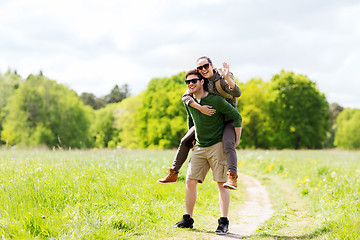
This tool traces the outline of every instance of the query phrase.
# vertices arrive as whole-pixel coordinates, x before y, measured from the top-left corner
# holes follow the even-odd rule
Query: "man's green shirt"
[[[217,143],[222,141],[223,130],[224,124],[224,116],[226,115],[234,121],[234,127],[242,127],[242,118],[239,112],[229,103],[222,97],[213,94],[209,94],[200,100],[199,104],[212,106],[212,108],[216,110],[216,113],[211,116],[204,115],[198,110],[184,104],[187,112],[188,122],[188,127],[190,128],[195,125],[195,136],[197,144],[201,147],[206,147],[211,146]]]

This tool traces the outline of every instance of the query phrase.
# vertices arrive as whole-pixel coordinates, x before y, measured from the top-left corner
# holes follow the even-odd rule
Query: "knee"
[[[197,180],[193,179],[188,179],[187,178],[186,183],[187,188],[192,188],[196,187],[197,183]]]
[[[186,147],[188,148],[192,148],[193,146],[193,139],[191,138],[183,137],[180,142],[180,146]]]

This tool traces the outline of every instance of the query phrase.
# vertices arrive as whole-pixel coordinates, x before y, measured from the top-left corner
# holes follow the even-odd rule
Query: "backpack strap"
[[[215,82],[215,86],[218,92],[224,97],[228,99],[232,99],[233,97],[233,96],[223,90],[220,83],[220,80],[219,80]]]
[[[225,91],[224,91],[222,87],[221,88],[220,80],[219,80],[215,82],[215,86],[217,90],[221,95],[227,99],[229,99],[233,102],[234,106],[237,106],[238,100],[238,99]]]

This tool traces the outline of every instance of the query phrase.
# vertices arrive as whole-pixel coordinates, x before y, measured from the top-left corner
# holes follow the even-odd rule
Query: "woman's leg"
[[[171,168],[177,172],[179,171],[185,161],[186,161],[189,151],[193,146],[193,142],[195,139],[195,127],[193,127],[189,129],[189,130],[183,138],[182,138],[176,154]]]
[[[235,147],[235,141],[236,139],[234,127],[234,123],[233,121],[229,121],[224,124],[223,141],[224,151],[226,156],[228,167],[228,173],[231,172],[237,174],[237,157]]]

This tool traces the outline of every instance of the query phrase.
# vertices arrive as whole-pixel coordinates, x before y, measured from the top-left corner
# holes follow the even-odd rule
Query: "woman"
[[[233,75],[229,70],[229,64],[223,62],[223,68],[217,69],[213,67],[212,61],[208,57],[204,56],[199,58],[197,61],[197,70],[207,81],[207,89],[209,93],[219,95],[225,97],[228,102],[236,109],[237,99],[242,94],[239,88],[235,83]],[[228,179],[224,186],[226,188],[237,190],[237,157],[235,148],[239,143],[236,139],[234,128],[234,124],[232,120],[225,118],[224,123],[223,144],[228,166]],[[169,183],[176,182],[179,169],[180,169],[187,158],[189,150],[193,147],[193,143],[195,139],[195,130],[193,126],[182,139],[172,165],[167,175],[163,178],[156,181],[159,183]],[[210,116],[216,111],[210,106],[205,105],[203,106],[197,103],[193,98],[188,90],[187,90],[182,98],[183,102],[187,105],[197,109],[204,114]]]

